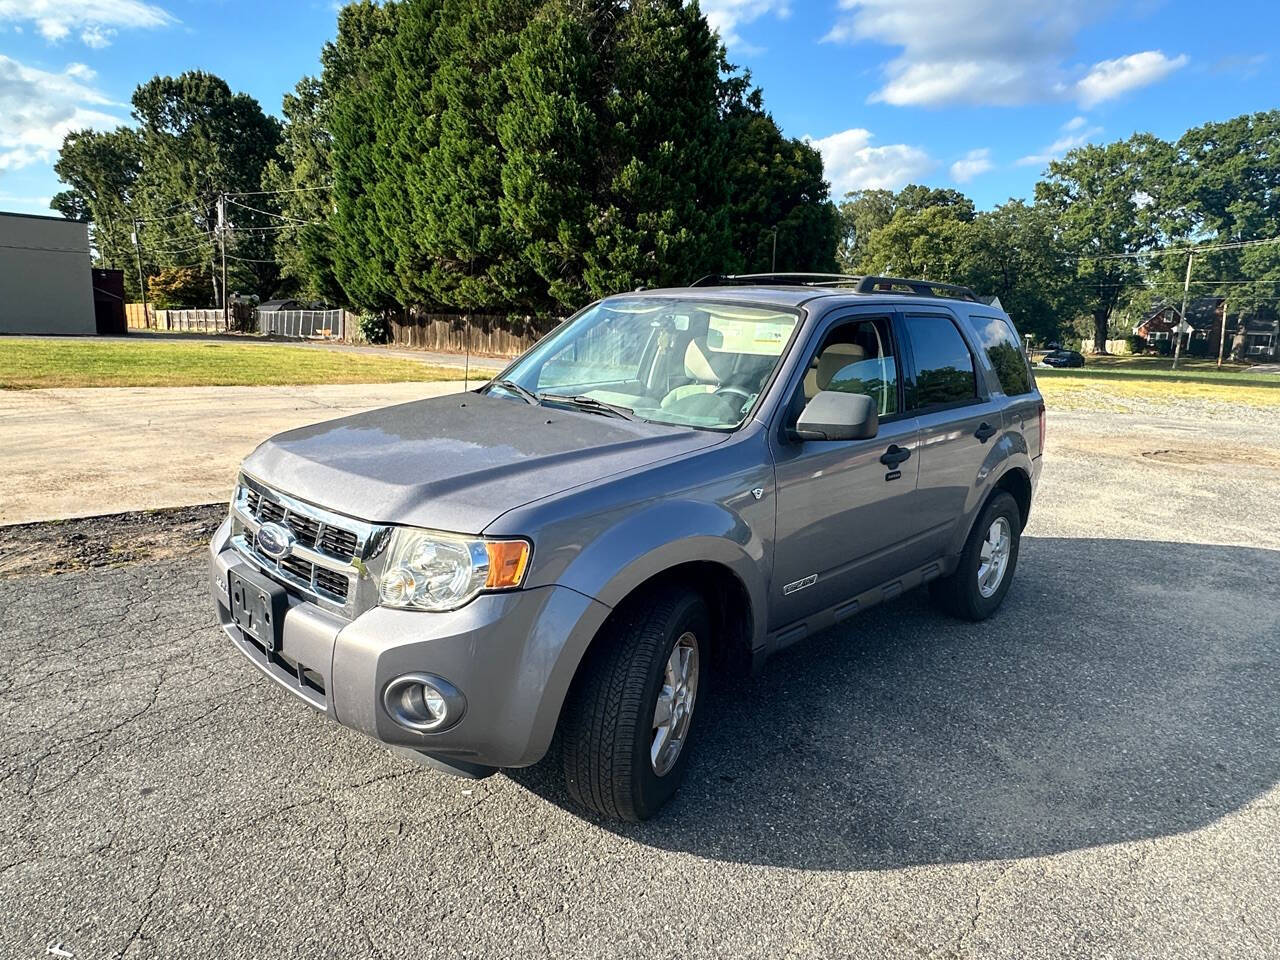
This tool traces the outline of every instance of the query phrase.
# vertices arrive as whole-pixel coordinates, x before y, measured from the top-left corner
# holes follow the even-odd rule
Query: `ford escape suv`
[[[231,642],[262,672],[327,716],[455,774],[474,776],[535,763],[553,750],[574,801],[604,817],[648,818],[675,792],[689,762],[707,682],[717,674],[759,669],[771,653],[924,583],[947,613],[978,621],[994,613],[1009,589],[1042,458],[1045,410],[1010,317],[964,288],[897,278],[774,274],[707,278],[690,287],[630,293],[601,300],[568,319],[479,390],[384,408],[286,432],[263,443],[245,460],[227,517],[211,543],[211,587],[219,621]]]

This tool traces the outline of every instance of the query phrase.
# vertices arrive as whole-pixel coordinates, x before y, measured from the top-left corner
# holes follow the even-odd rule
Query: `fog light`
[[[465,699],[459,690],[443,678],[428,674],[413,673],[400,676],[391,681],[384,690],[383,701],[389,715],[398,725],[417,732],[437,732],[455,724],[460,720],[465,709]]]

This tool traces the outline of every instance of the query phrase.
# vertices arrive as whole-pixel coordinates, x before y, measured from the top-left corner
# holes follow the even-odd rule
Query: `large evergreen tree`
[[[728,135],[726,175],[730,185],[729,215],[733,248],[737,261],[732,267],[750,272],[778,271],[829,272],[836,270],[835,254],[840,228],[838,212],[829,198],[830,187],[824,177],[821,154],[802,139],[785,137],[771,116],[764,110],[761,90],[750,86],[750,75],[735,75],[727,65],[722,97],[722,112]]]

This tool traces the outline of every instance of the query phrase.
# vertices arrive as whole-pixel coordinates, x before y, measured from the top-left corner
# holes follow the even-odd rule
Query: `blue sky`
[[[961,188],[985,208],[1011,197],[1028,197],[1048,159],[1079,143],[1108,141],[1142,130],[1173,138],[1192,125],[1280,106],[1280,66],[1270,51],[1280,30],[1280,4],[1257,1],[1206,3],[1201,0],[807,0],[704,0],[702,7],[729,45],[731,60],[751,69],[771,110],[788,135],[812,137],[823,153],[835,196],[859,187],[898,187],[910,181]],[[219,74],[278,115],[281,96],[302,74],[316,71],[320,46],[335,30],[335,6],[323,0],[0,0],[0,210],[43,212],[58,186],[51,166],[65,130],[86,126],[106,128],[128,120],[132,88],[153,75],[199,67]]]

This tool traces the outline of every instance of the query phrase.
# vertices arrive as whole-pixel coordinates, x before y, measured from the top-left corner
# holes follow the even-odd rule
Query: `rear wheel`
[[[963,550],[956,570],[949,576],[932,582],[931,593],[936,602],[947,612],[958,617],[975,621],[986,619],[998,609],[1009,589],[1016,567],[1020,545],[1021,515],[1017,503],[1009,493],[1002,491],[991,498],[971,532]]]
[[[595,641],[569,695],[562,718],[561,749],[567,788],[575,802],[604,817],[634,821],[650,818],[679,787],[689,760],[698,696],[709,654],[710,617],[704,600],[695,592],[672,586],[659,588],[631,600],[612,617]]]

